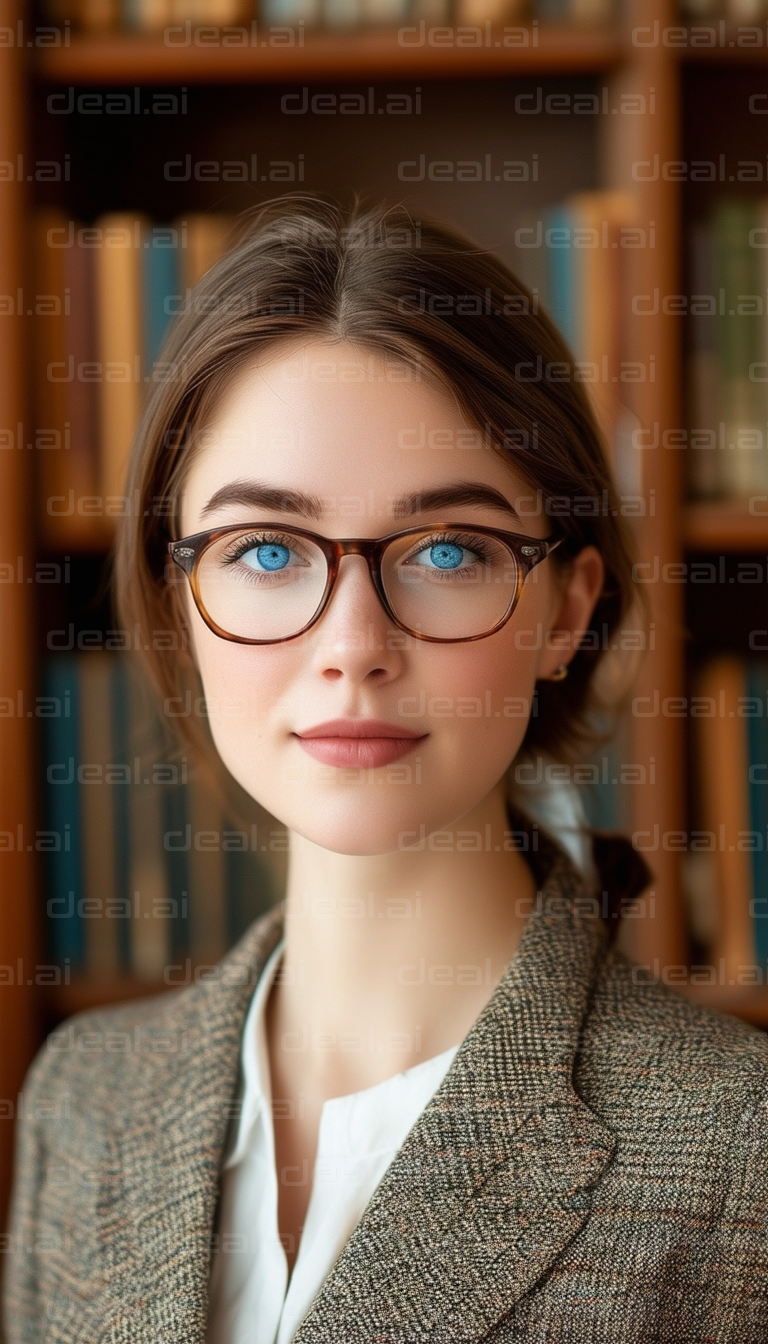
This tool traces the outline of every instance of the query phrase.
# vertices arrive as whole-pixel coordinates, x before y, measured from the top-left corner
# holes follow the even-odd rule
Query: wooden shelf
[[[683,527],[684,546],[688,550],[710,551],[715,550],[739,551],[758,550],[768,547],[768,497],[766,497],[766,514],[750,514],[744,504],[691,504],[685,509]]]
[[[170,45],[160,36],[115,33],[74,37],[69,47],[36,51],[32,68],[39,79],[49,83],[114,85],[159,83],[170,81],[225,83],[342,79],[353,80],[381,77],[393,79],[473,77],[599,72],[620,64],[626,44],[619,30],[555,26],[541,28],[528,31],[529,46],[503,46],[503,29],[482,31],[483,46],[429,45],[429,31],[458,34],[460,29],[426,29],[426,40],[418,45],[399,41],[397,29],[355,31],[350,33],[306,32],[302,46],[270,45],[268,30],[259,28],[252,46],[221,46],[222,35],[235,30],[211,27],[185,31],[178,25],[182,40],[189,35],[189,44]],[[203,34],[209,34],[205,45],[199,41]]]

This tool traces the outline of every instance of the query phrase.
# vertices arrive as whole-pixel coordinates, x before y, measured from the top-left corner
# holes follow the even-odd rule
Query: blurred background
[[[629,834],[654,871],[654,884],[621,934],[628,952],[663,981],[759,1025],[768,1025],[768,370],[768,16],[764,0],[692,0],[681,10],[659,0],[136,0],[41,0],[39,8],[3,0],[0,9],[0,806],[0,1178],[7,1193],[19,1084],[44,1035],[75,1010],[188,984],[281,895],[287,855],[282,827],[243,797],[221,798],[188,757],[173,748],[133,671],[135,632],[120,630],[108,591],[114,519],[134,506],[124,491],[125,460],[167,325],[188,304],[195,283],[227,246],[238,212],[280,192],[303,190],[397,202],[453,223],[504,258],[562,329],[592,394],[643,560],[635,575],[651,596],[652,620],[644,664],[613,738],[574,775],[592,825]]]

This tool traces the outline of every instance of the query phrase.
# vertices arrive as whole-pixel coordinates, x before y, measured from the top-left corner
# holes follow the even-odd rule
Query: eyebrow
[[[320,497],[291,489],[271,486],[256,481],[240,480],[224,485],[212,495],[202,510],[201,518],[227,505],[242,505],[274,511],[290,512],[309,519],[322,520],[327,512]],[[503,510],[518,519],[518,513],[502,493],[493,487],[469,481],[459,481],[448,484],[399,496],[392,501],[392,515],[400,519],[410,517],[420,512],[439,510],[458,505],[489,507]]]

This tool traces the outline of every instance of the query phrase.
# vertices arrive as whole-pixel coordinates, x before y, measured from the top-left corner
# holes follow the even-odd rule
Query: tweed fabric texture
[[[296,1335],[294,1344],[513,1344],[766,1344],[768,1337],[768,1038],[743,1023],[697,1007],[642,973],[613,948],[611,935],[622,892],[611,892],[607,923],[567,854],[542,834],[538,853],[528,855],[540,888],[516,955],[458,1051],[451,1068],[390,1166]],[[18,1157],[5,1286],[7,1344],[203,1344],[221,1161],[236,1092],[240,1039],[253,988],[284,927],[279,906],[255,924],[205,981],[152,1000],[76,1017],[40,1052],[28,1075],[18,1135]],[[637,856],[614,840],[603,851],[634,893],[638,888]]]

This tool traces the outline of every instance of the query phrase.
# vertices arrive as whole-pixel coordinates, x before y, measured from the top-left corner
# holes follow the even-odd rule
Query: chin
[[[398,849],[397,835],[384,839],[357,835],[348,835],[328,836],[327,832],[319,833],[306,830],[301,833],[314,844],[330,852],[351,857],[373,857],[390,853]]]
[[[369,798],[357,805],[355,799],[348,796],[339,807],[335,802],[326,809],[317,807],[317,800],[307,801],[307,807],[299,813],[294,804],[281,818],[285,824],[311,842],[329,851],[350,856],[374,856],[403,851],[407,847],[402,838],[419,831],[419,824],[413,820],[415,808],[404,806],[393,808],[387,813],[383,807],[371,808]],[[434,827],[427,826],[428,833]]]

